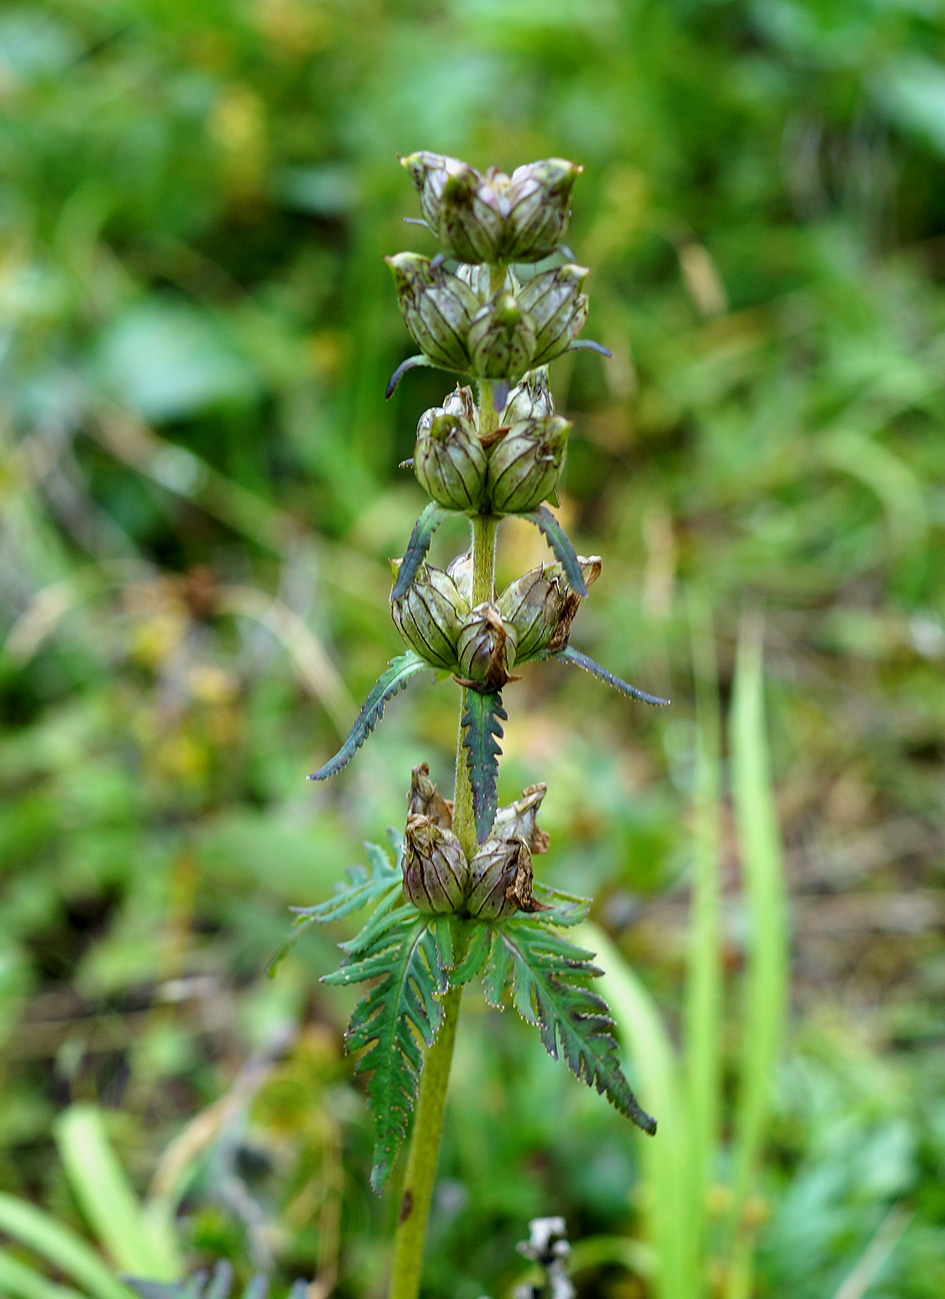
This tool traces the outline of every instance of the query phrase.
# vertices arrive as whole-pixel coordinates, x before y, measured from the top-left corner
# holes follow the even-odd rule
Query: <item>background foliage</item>
[[[676,1028],[686,936],[694,759],[690,610],[712,609],[725,702],[741,612],[763,611],[771,744],[794,930],[792,1032],[775,1081],[775,1115],[757,1214],[760,1294],[858,1295],[929,1299],[945,1290],[943,861],[945,264],[945,25],[928,0],[398,0],[43,0],[0,10],[0,248],[2,532],[0,1035],[0,1187],[83,1223],[49,1134],[56,1114],[77,1100],[105,1107],[110,1137],[137,1188],[177,1197],[185,1256],[316,1278],[317,1294],[376,1295],[383,1276],[392,1206],[367,1190],[370,1128],[340,1033],[352,998],[315,982],[335,962],[334,935],[308,932],[273,983],[261,971],[284,937],[287,903],[315,903],[402,811],[411,765],[424,758],[446,786],[457,719],[448,686],[398,699],[372,746],[328,789],[302,779],[332,751],[399,639],[385,614],[389,555],[400,554],[423,497],[397,463],[410,452],[417,414],[443,396],[444,376],[411,374],[385,407],[384,382],[409,349],[381,255],[406,246],[431,252],[394,153],[425,147],[507,167],[554,152],[583,162],[570,243],[592,274],[589,334],[611,347],[613,362],[582,354],[555,366],[556,403],[576,420],[561,512],[581,550],[604,554],[604,573],[576,624],[573,642],[675,705],[656,716],[546,665],[509,690],[502,797],[547,779],[548,880],[596,898],[594,913]],[[430,1253],[431,1294],[501,1293],[520,1273],[511,1248],[531,1214],[565,1213],[573,1241],[639,1236],[636,1147],[623,1121],[551,1063],[521,1025],[470,1000],[460,1038]],[[727,809],[722,812],[725,976],[737,992],[746,936]],[[647,1295],[645,1253],[619,1264],[603,1249],[577,1277],[587,1295]],[[501,562],[508,577],[545,555],[537,532],[506,525]],[[855,1274],[891,1210],[899,1237],[875,1280]],[[721,1047],[731,1060],[741,1013],[731,997]],[[459,549],[462,532],[442,528],[435,559]]]

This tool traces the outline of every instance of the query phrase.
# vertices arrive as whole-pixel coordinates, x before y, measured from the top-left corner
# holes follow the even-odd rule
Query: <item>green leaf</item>
[[[410,650],[392,660],[371,691],[341,748],[328,763],[309,776],[309,780],[324,780],[336,774],[343,769],[366,740],[382,717],[386,703],[403,689],[414,675],[427,669],[428,665],[414,652]]]
[[[378,930],[371,930],[374,917],[351,945],[354,949],[339,971],[325,978],[327,983],[348,983],[377,978],[380,982],[356,1005],[345,1037],[349,1051],[364,1049],[356,1070],[371,1074],[367,1093],[375,1127],[374,1165],[370,1184],[378,1194],[388,1179],[414,1105],[422,1061],[420,1042],[432,1045],[444,1014],[438,996],[447,990],[447,979],[440,967],[438,952],[429,917],[419,916],[415,909],[406,905],[384,918],[389,922]]]
[[[447,515],[447,511],[430,501],[421,513],[411,533],[391,597],[392,601],[402,598],[410,588],[419,567],[428,552],[434,532]]]
[[[74,1280],[94,1299],[129,1299],[130,1291],[115,1278],[110,1270],[88,1244],[74,1232],[50,1215],[28,1203],[6,1194],[0,1194],[0,1231],[40,1255],[54,1267]]]
[[[501,703],[501,697],[498,693],[484,694],[467,688],[465,694],[462,721],[463,737],[462,742],[467,754],[467,763],[471,787],[478,842],[482,843],[487,838],[495,817],[497,806],[498,759],[502,751],[497,741],[504,736],[500,720],[507,720],[508,716]]]
[[[469,921],[463,927],[463,935],[467,943],[464,957],[458,965],[450,971],[449,979],[451,986],[456,987],[469,981],[480,972],[489,956],[495,931],[492,925],[479,921]]]
[[[556,518],[546,506],[542,505],[535,511],[522,516],[535,524],[544,535],[557,559],[562,563],[569,583],[575,592],[582,597],[587,595],[587,588],[572,544]]]
[[[512,1001],[522,1017],[538,1026],[543,1045],[554,1060],[562,1056],[574,1074],[608,1098],[615,1107],[646,1132],[655,1133],[657,1123],[640,1108],[620,1068],[617,1046],[611,1031],[615,1025],[605,1002],[585,985],[602,972],[591,963],[591,953],[568,942],[521,912],[497,928],[497,940],[486,978],[487,998],[494,1003],[511,977]]]
[[[78,1291],[51,1281],[33,1267],[22,1262],[0,1247],[0,1293],[7,1299],[84,1299]]]
[[[379,845],[368,842],[364,844],[370,864],[369,870],[358,864],[348,867],[348,884],[337,883],[333,897],[311,907],[290,909],[294,914],[293,929],[289,937],[268,963],[267,972],[272,976],[302,932],[314,923],[329,923],[342,918],[372,903],[378,904],[375,914],[387,912],[402,889],[402,872],[399,865],[403,844],[397,839],[399,851],[394,862]]]
[[[579,667],[620,692],[636,700],[656,706],[664,706],[669,704],[671,700],[648,694],[617,677],[588,656],[570,647],[566,647],[563,651],[543,656],[547,659],[561,661]]]
[[[92,1105],[78,1104],[65,1111],[56,1122],[55,1136],[67,1178],[83,1213],[120,1271],[150,1276],[167,1282],[181,1273],[182,1262],[171,1235],[148,1220],[108,1140],[101,1111]]]
[[[392,375],[385,391],[385,400],[389,400],[392,396],[404,374],[415,368],[421,367],[438,368],[424,354],[417,354],[408,358],[398,366]]]
[[[535,912],[533,918],[536,923],[566,927],[571,927],[585,921],[590,905],[590,900],[581,896],[566,893],[536,881],[533,885],[533,894],[538,901],[544,904],[547,909]]]

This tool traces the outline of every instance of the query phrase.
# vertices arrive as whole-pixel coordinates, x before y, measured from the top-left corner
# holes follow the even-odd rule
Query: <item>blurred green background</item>
[[[411,766],[421,759],[448,786],[455,740],[456,689],[412,686],[349,769],[326,789],[303,778],[331,753],[399,640],[387,614],[388,556],[400,554],[423,496],[405,471],[418,415],[451,387],[450,376],[421,370],[384,403],[387,376],[410,351],[382,254],[434,250],[395,154],[426,148],[506,167],[555,153],[581,162],[570,245],[592,272],[589,335],[610,347],[613,361],[582,353],[552,367],[557,403],[575,422],[560,513],[580,551],[604,555],[604,573],[576,622],[572,643],[674,706],[655,715],[557,667],[530,668],[509,692],[502,795],[547,780],[548,880],[595,897],[594,912],[678,1034],[687,934],[695,738],[691,624],[711,616],[726,707],[740,618],[763,615],[768,727],[792,921],[792,1005],[754,1213],[757,1296],[935,1299],[945,1293],[945,778],[945,15],[936,0],[103,0],[0,8],[0,504],[2,508],[0,822],[0,1188],[88,1231],[50,1133],[57,1114],[78,1101],[103,1107],[110,1138],[137,1191],[165,1189],[187,1170],[176,1229],[189,1265],[227,1254],[240,1270],[316,1278],[311,1297],[379,1295],[396,1199],[369,1193],[370,1124],[341,1041],[349,996],[319,986],[341,933],[307,933],[273,982],[263,969],[286,933],[287,905],[315,903],[402,811]],[[535,1213],[564,1213],[573,1241],[642,1238],[639,1145],[623,1120],[545,1056],[534,1033],[467,996],[429,1248],[430,1295],[504,1294],[525,1267],[512,1248]],[[746,926],[728,800],[721,817],[726,1062],[737,1048]],[[577,1276],[582,1296],[652,1296],[645,1243],[627,1262],[606,1249]],[[499,546],[505,579],[545,557],[538,535],[507,524]],[[440,562],[463,545],[459,523],[436,541]],[[709,1213],[725,1214],[725,1144]],[[705,1294],[725,1287],[709,1260]]]

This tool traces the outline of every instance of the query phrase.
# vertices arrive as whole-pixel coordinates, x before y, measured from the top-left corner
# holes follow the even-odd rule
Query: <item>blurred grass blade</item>
[[[694,1299],[699,1291],[686,1198],[687,1173],[690,1151],[689,1125],[680,1084],[678,1060],[655,1003],[615,947],[597,926],[586,922],[575,930],[575,941],[597,953],[595,963],[605,971],[599,988],[613,1015],[621,1042],[627,1055],[639,1101],[657,1119],[657,1134],[640,1142],[638,1149],[646,1183],[644,1210],[648,1223],[647,1233],[655,1251],[654,1278],[660,1299]]]
[[[719,872],[720,831],[719,826],[721,721],[719,704],[718,669],[710,611],[694,598],[690,607],[693,664],[696,689],[696,759],[694,793],[694,826],[689,958],[685,1010],[685,1040],[686,1094],[691,1137],[689,1192],[691,1229],[697,1269],[703,1273],[707,1199],[719,1133],[723,975],[721,962],[719,924],[720,891]]]
[[[120,1271],[161,1280],[173,1280],[182,1273],[182,1263],[168,1228],[159,1229],[148,1220],[108,1140],[101,1112],[93,1106],[77,1105],[64,1112],[56,1124],[55,1135],[68,1180],[84,1215]]]
[[[748,919],[748,949],[746,958],[740,1088],[735,1124],[731,1218],[733,1249],[727,1299],[745,1299],[751,1289],[753,1235],[744,1222],[746,1206],[757,1185],[765,1130],[768,1121],[773,1070],[784,1032],[788,969],[787,916],[779,834],[772,789],[763,704],[762,626],[759,618],[744,621],[739,638],[730,727],[732,789]]]
[[[912,1215],[896,1205],[891,1210],[878,1229],[860,1259],[835,1293],[834,1299],[862,1299],[880,1274],[912,1220]]]
[[[5,1299],[83,1299],[78,1291],[51,1281],[32,1267],[15,1258],[5,1250],[0,1247],[0,1294]]]
[[[0,1193],[0,1231],[37,1253],[55,1268],[75,1280],[94,1299],[133,1299],[131,1292],[114,1277],[111,1271],[84,1240],[50,1215],[30,1204],[15,1197]]]

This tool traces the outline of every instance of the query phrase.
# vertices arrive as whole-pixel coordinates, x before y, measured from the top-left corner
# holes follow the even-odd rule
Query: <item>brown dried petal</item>
[[[412,769],[411,787],[408,797],[408,816],[421,815],[430,819],[434,824],[446,829],[452,829],[452,801],[444,799],[429,776],[429,765],[423,762]]]

